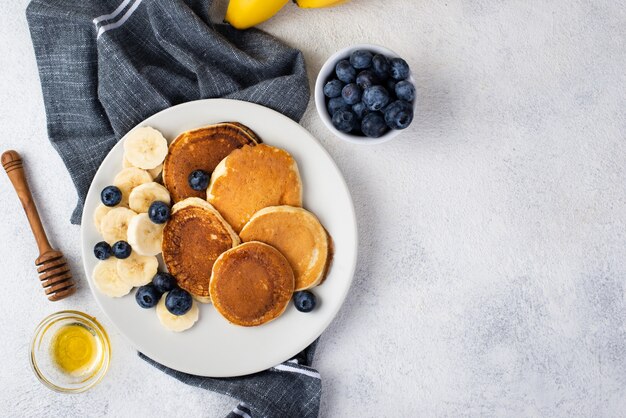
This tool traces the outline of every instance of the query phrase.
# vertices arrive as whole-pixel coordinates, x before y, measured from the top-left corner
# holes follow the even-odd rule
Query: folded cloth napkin
[[[212,0],[34,0],[28,5],[27,16],[40,74],[50,140],[66,164],[78,192],[78,204],[71,218],[73,223],[79,223],[86,194],[97,168],[110,149],[125,133],[152,114],[176,104],[197,99],[221,97],[250,101],[272,108],[297,121],[305,111],[309,97],[308,82],[302,53],[257,30],[238,31],[228,26],[210,23],[209,12]],[[189,375],[169,369],[139,354],[144,360],[185,383],[232,396],[242,401],[229,415],[248,417],[315,417],[318,413],[321,390],[320,375],[310,366],[314,350],[313,344],[294,359],[257,374],[229,379],[214,379]]]
[[[319,373],[314,369],[310,367],[315,351],[316,341],[292,359],[266,371],[246,376],[223,379],[208,378],[191,375],[170,369],[152,360],[140,353],[140,357],[166,373],[187,384],[210,390],[239,399],[241,401],[226,418],[245,418],[268,417],[286,418],[317,417],[319,408],[321,389],[321,382]]]
[[[50,140],[59,153],[68,169],[78,192],[78,203],[71,219],[72,223],[79,223],[86,194],[97,168],[112,146],[133,127],[156,112],[176,104],[198,99],[222,97],[249,101],[272,108],[297,121],[305,111],[309,97],[308,82],[302,53],[283,44],[266,33],[256,30],[239,31],[227,25],[210,23],[209,12],[212,0],[34,0],[28,5],[27,16],[40,74]]]

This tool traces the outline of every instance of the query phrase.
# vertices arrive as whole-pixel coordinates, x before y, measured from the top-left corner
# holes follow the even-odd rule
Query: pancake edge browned
[[[322,267],[319,273],[314,279],[307,282],[304,287],[295,287],[295,291],[308,290],[321,284],[325,278],[330,267],[330,260],[332,260],[332,239],[317,216],[313,213],[304,208],[286,205],[264,207],[256,212],[244,226],[239,233],[242,242],[250,242],[255,240],[254,238],[249,241],[245,241],[242,237],[246,234],[246,229],[251,227],[251,225],[255,220],[264,216],[270,216],[276,213],[281,213],[298,214],[307,217],[312,217],[314,221],[318,224],[321,229],[323,236],[326,254]],[[271,246],[273,243],[265,243]]]
[[[211,129],[216,129],[223,125],[233,127],[239,130],[240,134],[247,140],[244,144],[242,140],[241,146],[235,149],[241,148],[242,146],[247,145],[254,146],[262,142],[261,140],[252,129],[238,122],[219,122],[221,123],[212,124],[203,126],[182,132],[168,145],[168,153],[163,163],[163,167],[161,173],[162,182],[172,195],[172,200],[175,200],[173,184],[168,185],[168,166],[169,168],[168,160],[173,151],[175,152],[177,142],[183,141],[195,132]],[[169,182],[171,183],[171,178]]]
[[[263,142],[259,136],[252,129],[245,125],[239,122],[235,122],[232,121],[228,122],[221,122],[223,123],[233,125],[243,130],[256,144],[259,144],[264,143]]]
[[[238,326],[251,327],[258,326],[269,323],[282,315],[289,304],[291,298],[290,296],[282,306],[274,306],[262,316],[246,322],[238,320],[223,312],[222,304],[217,296],[210,292],[211,301],[217,312],[230,323]],[[234,251],[236,251],[242,247],[250,245],[259,245],[267,247],[273,250],[281,257],[291,273],[292,285],[290,294],[293,294],[293,290],[295,287],[295,279],[290,265],[288,261],[280,251],[270,245],[257,241],[252,241],[243,243],[221,254],[216,260],[214,264],[210,282],[210,289],[213,288],[216,269],[217,266],[222,263],[224,258]]]
[[[196,197],[189,197],[173,205],[172,210],[172,216],[187,208],[193,207],[197,207],[207,211],[217,218],[218,220],[224,227],[229,234],[232,242],[232,246],[231,249],[237,247],[241,242],[239,237],[225,219],[221,215],[211,204],[204,200]],[[196,300],[202,303],[211,303],[210,295],[208,296],[200,295],[186,289]],[[168,244],[165,235],[162,242],[162,254],[165,254],[168,250],[166,249]],[[163,255],[163,262],[167,265],[165,257]],[[209,287],[210,285],[210,277],[209,279]]]

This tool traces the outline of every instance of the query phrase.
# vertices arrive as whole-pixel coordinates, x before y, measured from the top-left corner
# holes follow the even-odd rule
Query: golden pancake
[[[232,248],[240,243],[239,238],[217,210],[204,200],[197,198],[188,198],[172,206],[172,216],[163,228],[162,255],[168,270],[176,279],[179,286],[189,292],[199,301],[205,303],[210,302],[209,287],[213,264],[222,253]]]
[[[302,206],[302,187],[297,164],[290,154],[284,150],[266,145],[261,144],[253,147],[246,146],[234,151],[220,163],[213,172],[207,194],[207,200],[220,212],[235,231],[239,232],[252,216],[256,212],[266,207],[283,205],[296,206]]]
[[[214,263],[210,284],[211,301],[218,312],[231,323],[242,326],[257,326],[268,322],[276,318],[284,312],[292,296],[294,289],[294,279],[293,272],[286,258],[276,249],[266,244],[254,241],[243,244],[225,252]]]
[[[184,132],[177,137],[169,146],[168,154],[164,162],[162,175],[164,184],[169,191],[174,203],[189,197],[206,197],[206,192],[193,190],[188,183],[189,174],[195,170],[202,170],[210,174],[221,161],[234,150],[245,145],[253,145],[260,141],[254,132],[243,125],[233,122],[227,122],[208,126]]]
[[[272,246],[279,250],[289,262],[294,272],[295,284],[295,291],[308,289],[320,284],[325,275],[330,255],[328,234],[315,215],[301,208],[288,206],[276,206],[263,209],[255,213],[239,234],[242,241],[259,241]]]

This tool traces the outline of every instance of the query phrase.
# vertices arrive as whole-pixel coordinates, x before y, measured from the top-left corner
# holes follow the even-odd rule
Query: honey
[[[100,345],[93,332],[83,325],[78,323],[72,323],[62,326],[57,330],[52,338],[50,349],[52,358],[57,367],[64,373],[74,376],[79,376],[88,375],[98,368],[102,358]]]
[[[86,391],[101,381],[108,369],[111,357],[111,348],[107,333],[96,319],[82,312],[70,310],[64,310],[52,314],[43,319],[35,330],[30,349],[30,362],[36,376],[44,385],[53,390],[64,393],[78,393]]]

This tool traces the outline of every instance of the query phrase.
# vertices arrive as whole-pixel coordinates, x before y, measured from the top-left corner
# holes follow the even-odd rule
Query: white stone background
[[[304,52],[311,82],[327,56],[338,49],[359,42],[381,43],[407,58],[417,79],[418,112],[411,128],[389,144],[367,147],[339,142],[322,124],[311,102],[302,122],[330,152],[345,175],[355,203],[360,231],[359,261],[353,288],[337,318],[322,336],[315,364],[323,376],[322,417],[449,416],[625,416],[626,404],[626,4],[621,0],[447,0],[357,0],[330,10],[299,10],[291,4],[262,28]],[[76,195],[63,164],[47,140],[41,92],[24,11],[28,0],[2,0],[0,19],[0,106],[1,148],[16,148],[24,154],[32,188],[53,243],[66,252],[80,285],[77,296],[53,305],[44,299],[32,265],[37,252],[20,207],[4,174],[0,174],[2,287],[0,333],[0,416],[222,416],[236,404],[233,399],[181,384],[144,363],[97,307],[84,280],[79,253],[79,227],[68,224]],[[70,396],[52,393],[37,382],[28,365],[28,345],[35,326],[45,315],[62,308],[76,308],[98,316],[110,332],[115,353],[111,369],[101,384],[85,394]],[[224,12],[224,0],[216,4],[215,17]]]

